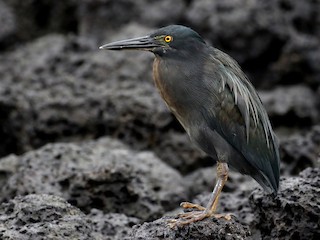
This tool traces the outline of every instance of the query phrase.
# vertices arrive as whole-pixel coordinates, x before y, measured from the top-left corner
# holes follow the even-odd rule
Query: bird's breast
[[[167,91],[167,87],[164,81],[163,80],[161,75],[164,75],[160,73],[160,61],[161,61],[157,56],[154,60],[153,65],[153,78],[155,85],[157,88],[161,96],[165,101],[167,104],[167,99],[169,99],[169,97],[166,93]]]
[[[176,65],[174,63],[170,64],[158,57],[156,57],[153,64],[153,76],[154,82],[161,96],[164,100],[169,109],[176,117],[182,125],[187,131],[188,127],[188,123],[186,121],[186,115],[191,113],[190,111],[188,102],[190,98],[190,94],[188,89],[185,85],[186,81],[184,72]]]

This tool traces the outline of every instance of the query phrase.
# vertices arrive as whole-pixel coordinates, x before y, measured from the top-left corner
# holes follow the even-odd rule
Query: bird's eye
[[[168,35],[164,37],[164,41],[168,43],[172,41],[173,39],[173,37],[169,35]]]

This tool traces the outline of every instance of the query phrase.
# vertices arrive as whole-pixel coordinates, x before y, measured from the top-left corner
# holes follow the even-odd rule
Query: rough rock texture
[[[182,227],[177,227],[172,229],[168,227],[168,220],[172,218],[168,217],[164,217],[153,222],[147,223],[140,225],[134,226],[132,233],[129,239],[135,239],[139,240],[150,239],[158,240],[162,239],[179,240],[187,239],[198,240],[209,240],[214,239],[223,240],[248,239],[251,235],[248,227],[240,224],[237,220],[233,219],[229,221],[222,219],[208,219]]]
[[[283,179],[281,182],[281,190],[275,200],[272,200],[260,191],[257,191],[251,196],[250,201],[257,219],[258,228],[261,232],[264,239],[318,239],[320,236],[320,182],[320,168],[309,168],[305,170],[297,177]]]
[[[91,220],[95,232],[100,233],[103,237],[100,239],[107,240],[122,240],[127,239],[132,230],[132,227],[140,222],[140,220],[136,218],[127,216],[123,214],[119,213],[109,213],[105,214],[101,211],[96,209],[92,209],[92,211],[86,216]]]
[[[75,32],[77,29],[77,25],[76,10],[77,8],[76,3],[79,1],[72,0],[68,0],[61,2],[42,0],[35,1],[31,0],[20,1],[18,0],[9,0],[5,2],[14,10],[16,18],[16,22],[18,31],[15,32],[15,39],[22,41],[26,41],[50,32]]]
[[[306,81],[319,84],[319,65],[320,57],[319,52],[320,20],[319,13],[320,5],[319,1],[300,1],[274,0],[266,2],[257,0],[251,1],[240,0],[238,1],[215,1],[205,0],[203,1],[191,1],[191,5],[186,14],[187,19],[198,31],[202,30],[207,38],[211,40],[214,45],[226,50],[239,61],[253,76],[252,80],[257,85],[269,86],[277,82],[289,84]]]
[[[186,195],[180,174],[162,162],[150,152],[134,152],[116,141],[106,138],[98,141],[80,144],[50,144],[36,151],[27,153],[20,158],[18,170],[13,174],[1,188],[1,201],[8,200],[16,195],[26,195],[32,193],[44,193],[62,196],[69,202],[88,213],[91,208],[97,208],[107,212],[123,213],[130,216],[134,216],[145,220],[157,218],[166,211],[175,208]]]
[[[277,83],[284,84],[288,85],[296,83],[306,83],[314,88],[319,85],[320,81],[320,72],[318,67],[320,63],[320,59],[319,36],[312,36],[312,33],[308,33],[300,32],[300,34],[296,34],[299,32],[293,31],[294,35],[282,50],[280,57],[271,65],[270,72],[271,83]],[[301,19],[301,29],[308,30],[313,28],[305,25],[304,20]],[[320,7],[319,1],[314,1],[317,5],[312,11],[319,11]],[[313,25],[312,21],[308,21],[308,25],[312,24]],[[319,26],[313,30],[317,30],[319,33]],[[313,1],[304,1],[310,3]]]
[[[19,159],[15,154],[14,156],[13,154],[6,157],[0,159],[0,186],[3,186],[7,181],[10,176],[16,172],[19,165]]]
[[[120,28],[131,22],[134,22],[142,24],[146,26],[156,26],[167,25],[171,23],[178,22],[183,16],[186,4],[184,0],[176,0],[173,8],[172,6],[172,2],[168,0],[159,1],[155,0],[145,0],[137,1],[131,0],[123,1],[111,0],[113,1],[93,0],[80,1],[78,6],[79,28],[79,34],[93,40],[97,43],[101,42],[103,40],[108,39]],[[138,32],[133,32],[133,34],[138,34]],[[105,24],[107,20],[109,24]],[[165,12],[166,17],[163,16]]]
[[[165,109],[155,91],[151,83],[146,83],[141,86],[134,85],[132,79],[141,78],[148,64],[140,65],[140,71],[136,68],[135,74],[130,81],[127,77],[127,72],[122,73],[124,81],[118,81],[120,76],[115,69],[124,59],[115,55],[108,60],[105,54],[97,54],[96,48],[94,52],[86,42],[73,38],[68,38],[58,35],[43,38],[11,54],[4,56],[1,60],[7,64],[0,66],[1,86],[1,95],[0,104],[2,111],[3,140],[5,145],[9,145],[13,151],[24,151],[31,147],[36,147],[58,139],[75,137],[97,136],[117,131],[123,135],[129,131],[122,131],[119,122],[127,120],[126,129],[130,126],[130,121],[151,121],[152,115],[161,121],[161,112],[160,108]],[[148,56],[144,55],[141,60],[136,59],[139,63],[147,61]],[[135,127],[136,135],[144,133],[139,133],[139,129]],[[16,147],[11,143],[16,141]],[[105,81],[107,76],[110,81]],[[47,68],[48,65],[55,66]]]
[[[205,168],[200,168],[187,175],[184,177],[187,188],[190,195],[192,197],[204,192],[212,192],[216,180],[217,172],[216,167],[209,167]],[[224,192],[229,192],[233,193],[238,191],[243,193],[244,192],[252,191],[258,185],[251,177],[243,175],[237,172],[231,171],[229,173],[228,180],[224,188]]]
[[[38,239],[77,239],[81,240],[94,239],[102,239],[102,235],[95,233],[92,222],[80,210],[68,203],[63,198],[42,194],[44,195],[30,195],[22,197],[18,197],[0,205],[0,238],[3,240]]]
[[[283,173],[286,175],[297,175],[299,172],[308,167],[320,167],[320,125],[315,125],[311,130],[304,133],[296,134],[291,136],[283,141],[282,146],[282,153]]]
[[[261,99],[265,106],[271,119],[275,126],[298,127],[308,127],[312,124],[319,122],[320,116],[320,111],[317,107],[319,103],[320,99],[310,88],[303,85],[294,85],[292,86],[278,87],[271,91],[263,91],[259,92]]]

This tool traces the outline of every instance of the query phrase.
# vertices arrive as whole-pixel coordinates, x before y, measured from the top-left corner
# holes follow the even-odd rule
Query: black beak
[[[144,36],[146,37],[141,37],[130,39],[119,41],[118,41],[100,46],[99,49],[114,50],[136,49],[139,50],[149,50],[149,51],[157,47],[161,46],[154,38],[149,36]]]

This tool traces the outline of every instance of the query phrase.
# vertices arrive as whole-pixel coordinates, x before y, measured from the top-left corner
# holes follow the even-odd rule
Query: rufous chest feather
[[[161,61],[160,59],[156,57],[154,60],[153,65],[153,78],[155,85],[157,88],[161,96],[164,100],[170,109],[172,102],[170,101],[171,97],[169,93],[169,87],[166,80],[165,82],[162,76],[164,74],[160,71],[160,67]]]
[[[161,96],[164,100],[167,106],[185,128],[186,128],[186,125],[183,120],[183,117],[186,113],[185,105],[183,100],[182,100],[180,92],[181,92],[181,88],[178,83],[174,84],[172,83],[176,80],[174,79],[166,78],[171,74],[167,71],[168,69],[167,68],[160,59],[156,57],[153,64],[153,76],[154,82]]]

